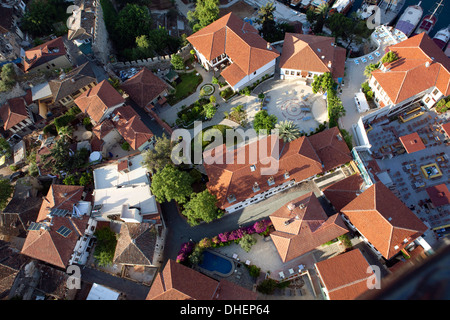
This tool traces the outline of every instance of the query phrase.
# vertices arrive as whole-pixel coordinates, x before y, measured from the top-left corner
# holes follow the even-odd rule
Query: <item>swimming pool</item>
[[[206,270],[217,274],[224,277],[228,276],[232,274],[234,268],[234,264],[232,260],[207,250],[203,251],[203,262],[198,266]]]

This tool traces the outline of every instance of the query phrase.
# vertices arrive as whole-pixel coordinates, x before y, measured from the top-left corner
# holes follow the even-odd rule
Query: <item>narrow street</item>
[[[127,300],[145,300],[146,297],[149,291],[150,287],[143,285],[133,281],[111,275],[107,273],[101,271],[86,267],[81,269],[81,277],[82,281],[90,283],[95,283],[109,287],[125,294]]]

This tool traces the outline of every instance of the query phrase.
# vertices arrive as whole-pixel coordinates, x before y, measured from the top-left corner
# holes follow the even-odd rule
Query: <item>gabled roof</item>
[[[338,212],[345,206],[349,203],[356,198],[363,188],[364,182],[363,178],[358,174],[354,174],[344,179],[323,188],[322,191],[326,197],[331,203]]]
[[[353,300],[369,289],[367,285],[367,280],[372,277],[372,273],[367,273],[368,268],[370,265],[364,257],[359,249],[354,249],[354,250],[340,254],[336,256],[316,263],[315,265],[323,284],[328,292],[330,300]],[[372,285],[372,278],[370,282]]]
[[[114,263],[150,266],[154,264],[152,263],[156,242],[156,234],[155,225],[144,222],[142,223],[123,223],[121,227],[120,232],[113,259]]]
[[[153,137],[153,134],[147,126],[143,123],[138,114],[131,106],[127,105],[120,107],[114,111],[113,123],[118,131],[121,135],[130,145],[133,150],[137,150],[141,146]]]
[[[398,138],[401,142],[404,148],[406,149],[407,153],[411,153],[426,149],[425,145],[417,132],[412,133]]]
[[[310,136],[308,138],[316,152],[319,157],[324,165],[323,170],[326,171],[330,170],[341,165],[349,162],[353,159],[351,155],[350,151],[342,135],[337,127],[332,128],[328,129]]]
[[[0,108],[0,116],[3,121],[3,126],[4,130],[8,130],[24,120],[29,119],[27,108],[27,104],[24,97],[18,97],[10,99],[4,104]]]
[[[235,284],[225,280],[217,281],[201,273],[169,259],[162,272],[157,275],[146,298],[148,300],[256,300],[257,294]]]
[[[66,50],[64,44],[62,36],[57,38],[49,41],[26,51],[25,50],[24,67],[25,72],[26,72],[33,68],[43,64],[66,54]]]
[[[148,68],[144,67],[144,68],[131,78],[125,81],[121,86],[121,87],[139,107],[144,108],[150,103],[158,96],[164,92],[164,90],[168,89],[168,85],[162,80],[157,76],[152,73]]]
[[[29,230],[24,244],[22,248],[22,253],[33,258],[43,261],[62,268],[67,266],[79,237],[84,233],[89,217],[85,216],[81,218],[74,218],[69,215],[63,217],[61,216],[47,217],[51,209],[55,208],[73,211],[73,205],[80,201],[84,187],[80,186],[58,185],[52,184],[48,193],[43,202],[36,222],[41,224],[43,227],[36,230]],[[72,232],[65,237],[56,231],[63,226],[67,228]]]
[[[299,197],[288,203],[269,216],[276,231],[271,233],[271,237],[283,262],[289,261],[302,255],[312,250],[318,246],[348,232],[346,227],[339,214],[328,217],[313,192],[308,193]]]
[[[49,85],[53,96],[53,101],[55,102],[71,94],[93,82],[97,82],[96,76],[93,70],[93,66],[91,62],[87,62],[74,69],[62,77],[49,81]]]
[[[74,101],[83,113],[87,113],[94,122],[99,123],[106,111],[110,108],[123,104],[125,100],[122,96],[107,80],[103,80],[102,82],[84,92]]]
[[[213,152],[205,151],[204,156],[205,161],[204,166],[206,170],[209,180],[207,184],[208,189],[218,198],[219,207],[223,209],[229,206],[249,198],[272,188],[268,183],[268,179],[272,176],[275,183],[274,185],[279,185],[291,180],[300,181],[322,172],[322,166],[320,160],[308,139],[304,136],[297,139],[289,143],[283,143],[281,139],[278,139],[278,147],[275,140],[269,136],[249,143],[236,149],[227,150],[226,145],[222,146],[217,154]],[[263,159],[260,155],[255,155],[252,150],[260,150],[261,146],[266,146],[268,152]],[[275,174],[269,175],[265,174],[262,170],[270,168],[272,163],[272,168],[276,169]],[[223,159],[222,164],[216,163],[208,164],[211,158],[219,158]],[[255,182],[258,183],[260,190],[255,193],[252,188]],[[228,203],[228,196],[232,195],[237,199],[232,203]],[[226,158],[230,155],[234,163],[227,163]],[[242,153],[245,154],[245,159],[240,160],[238,155]],[[251,157],[255,157],[257,162],[253,164]],[[285,172],[289,172],[289,176],[286,180]],[[256,169],[251,171],[253,165]]]
[[[274,186],[280,185],[291,180],[299,182],[318,174],[344,164],[352,160],[349,149],[344,141],[337,138],[340,134],[338,128],[332,128],[309,137],[304,136],[287,143],[279,139],[278,150],[274,141],[269,137],[251,142],[236,149],[227,149],[224,143],[217,154],[213,151],[205,151],[203,155],[205,161],[204,165],[209,179],[207,187],[218,199],[219,207],[223,209],[268,190]],[[261,157],[253,152],[260,144],[267,147],[268,153],[264,159],[258,159]],[[271,163],[273,167],[278,164],[276,173],[269,175],[261,174],[261,169],[270,167]],[[260,190],[254,193],[252,187],[256,181]],[[218,158],[223,159],[222,164],[215,163],[207,164]],[[269,187],[268,180],[273,175],[274,184]],[[257,163],[251,163],[250,154],[256,157]],[[228,198],[232,194],[237,200],[229,203]],[[241,152],[246,158],[241,161],[238,156]],[[234,163],[227,163],[226,159],[230,157]],[[285,177],[285,172],[289,172],[289,178]],[[253,172],[251,169],[253,164],[256,168]]]
[[[332,37],[328,37],[312,35],[292,33],[286,33],[283,45],[283,48],[280,60],[280,68],[300,70],[323,73],[330,72],[334,78],[342,78],[344,74],[346,54],[346,49],[334,45],[336,40]],[[332,65],[329,67],[329,62]]]
[[[426,33],[421,33],[389,47],[389,50],[396,53],[399,59],[391,63],[384,65],[388,71],[383,71],[379,69],[372,72],[372,76],[376,79],[393,103],[397,104],[411,97],[435,86],[446,96],[450,95],[450,60]]]
[[[231,65],[222,71],[221,75],[233,86],[242,79],[244,75],[249,75],[278,57],[280,53],[273,48],[268,49],[268,43],[260,36],[255,28],[231,12],[217,20],[188,37],[187,39],[209,62],[224,53],[234,62]]]
[[[340,210],[368,241],[388,260],[395,256],[400,250],[404,248],[427,230],[427,226],[423,224],[419,218],[407,207],[381,182],[377,182],[366,190],[350,203]]]

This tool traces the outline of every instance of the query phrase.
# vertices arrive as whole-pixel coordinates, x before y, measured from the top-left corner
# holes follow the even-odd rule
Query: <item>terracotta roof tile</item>
[[[141,71],[131,78],[125,81],[121,86],[121,87],[130,97],[134,102],[142,108],[144,108],[154,100],[157,96],[161,94],[168,89],[168,85],[162,80],[151,72],[148,68],[144,67]]]
[[[353,300],[368,290],[367,281],[372,275],[372,273],[367,273],[367,270],[370,265],[369,264],[362,254],[359,249],[353,250],[325,260],[316,263],[316,267],[323,284],[327,290],[331,300]]]
[[[66,54],[66,50],[64,44],[63,37],[59,37],[45,43],[25,51],[24,67],[25,73],[32,68],[41,65],[41,64],[52,60],[58,57]]]
[[[348,232],[346,227],[338,213],[328,218],[314,193],[310,192],[300,197],[299,197],[288,203],[269,216],[276,231],[271,233],[271,237],[283,262],[289,261],[302,255],[312,250],[320,245]]]
[[[53,184],[50,188],[48,193],[43,202],[36,222],[41,223],[48,227],[37,230],[29,230],[24,244],[22,249],[22,253],[33,258],[38,259],[59,267],[64,268],[67,266],[74,248],[79,237],[85,230],[89,217],[85,216],[81,218],[73,218],[69,216],[62,217],[56,216],[49,218],[47,216],[52,208],[64,209],[72,212],[74,204],[80,201],[84,187],[80,186],[57,185]],[[56,232],[61,226],[64,226],[72,231],[66,238]]]
[[[237,65],[226,72],[229,67],[222,72],[222,76],[230,83],[236,84],[241,78],[237,80],[236,75],[231,71],[237,71],[244,76],[249,75],[275,59],[279,56],[279,52],[273,48],[267,49],[267,42],[260,36],[255,28],[232,13],[229,13],[190,36],[187,39],[206,59],[210,61],[224,53]]]
[[[426,149],[425,145],[417,132],[413,133],[399,137],[399,139],[408,153],[411,153]]]
[[[331,72],[334,78],[342,78],[344,74],[346,54],[346,50],[340,47],[334,46],[335,38],[329,37],[291,33],[286,33],[283,45],[283,49],[280,61],[280,68],[303,70],[322,73]],[[330,62],[332,66],[328,66]]]
[[[446,184],[444,183],[438,185],[426,188],[426,191],[430,198],[434,206],[438,207],[441,206],[450,204],[450,192]]]
[[[83,113],[87,113],[90,117],[95,123],[99,123],[102,118],[109,108],[115,107],[122,104],[126,101],[120,94],[107,80],[103,80],[103,81],[83,93],[74,101]]]
[[[410,243],[425,232],[427,228],[415,215],[411,210],[407,207],[381,182],[378,182],[371,186],[350,203],[340,210],[359,231],[386,259],[390,259]],[[404,242],[405,238],[408,241]]]
[[[24,120],[29,119],[29,116],[27,110],[27,105],[24,97],[18,97],[10,99],[4,104],[0,108],[0,116],[3,121],[4,125],[3,124],[4,130],[8,130]]]
[[[344,179],[323,188],[322,191],[326,197],[331,203],[338,212],[345,206],[357,197],[358,194],[362,189],[364,185],[364,181],[359,174],[354,174]]]
[[[113,121],[114,126],[121,135],[130,145],[133,150],[137,150],[141,146],[153,137],[153,134],[149,128],[144,124],[135,110],[130,106],[126,105],[121,107],[120,107],[113,112],[114,116],[113,119],[118,119]]]
[[[430,88],[435,86],[447,97],[450,93],[450,60],[426,33],[421,33],[388,48],[398,55],[399,59],[389,64],[385,65],[388,71],[376,70],[372,72],[372,75],[378,82],[394,104],[397,104]]]

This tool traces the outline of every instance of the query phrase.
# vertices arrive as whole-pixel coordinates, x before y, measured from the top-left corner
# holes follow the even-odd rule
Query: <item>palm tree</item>
[[[295,124],[291,121],[286,120],[280,122],[276,124],[275,129],[278,129],[279,134],[278,132],[280,138],[285,142],[289,142],[294,140],[300,137],[301,134],[299,129],[296,124]]]
[[[365,67],[364,74],[366,77],[367,78],[371,78],[372,74],[372,70],[373,71],[379,68],[380,63],[375,63],[377,64],[370,64]]]
[[[245,127],[247,117],[246,112],[243,105],[239,105],[235,107],[232,107],[229,113],[228,112],[224,112],[225,118],[226,118],[240,124],[240,125]]]
[[[320,15],[322,15],[323,18],[325,18],[327,17],[330,10],[329,4],[325,2],[321,4],[313,11],[317,14]]]

